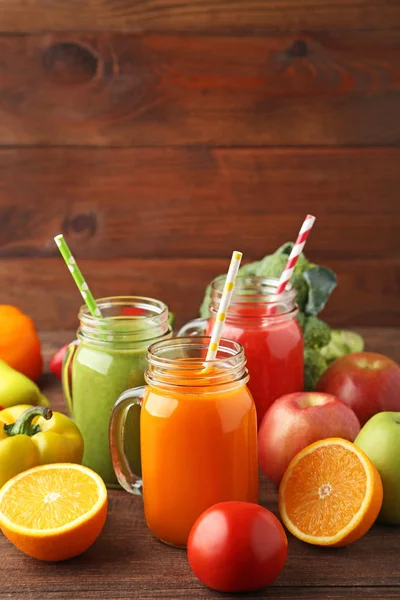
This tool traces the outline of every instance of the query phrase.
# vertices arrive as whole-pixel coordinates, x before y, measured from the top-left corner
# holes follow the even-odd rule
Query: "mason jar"
[[[302,331],[296,319],[298,308],[295,302],[296,290],[289,284],[282,293],[277,294],[278,279],[249,276],[237,276],[233,295],[222,333],[224,337],[236,341],[243,345],[247,359],[247,363],[250,375],[249,388],[254,398],[257,410],[258,425],[260,425],[264,415],[273,402],[282,395],[303,390],[304,367]],[[213,281],[211,287],[211,296],[208,319],[197,319],[184,326],[177,335],[210,335],[216,318],[225,283],[225,276],[220,276]]]
[[[193,524],[204,510],[219,502],[232,500],[258,503],[258,463],[256,409],[246,383],[249,379],[243,347],[235,342],[221,338],[216,358],[204,365],[210,337],[167,339],[154,344],[148,350],[148,367],[145,377],[148,386],[128,390],[122,394],[113,411],[110,428],[110,443],[114,467],[120,484],[130,493],[143,495],[146,521],[153,534],[162,541],[173,546],[184,547]],[[124,439],[135,434],[126,426],[128,413],[138,405],[142,406],[141,413],[141,442],[142,478],[138,477],[124,449]]]
[[[113,406],[121,393],[128,388],[142,385],[147,364],[146,355],[149,344],[172,337],[172,330],[169,323],[168,307],[162,302],[151,298],[134,296],[101,298],[96,301],[103,318],[93,317],[86,306],[81,307],[79,314],[80,326],[77,333],[77,340],[69,346],[63,366],[63,389],[70,413],[81,432],[84,440],[83,464],[97,472],[109,487],[117,486],[118,482],[113,469],[109,447],[109,422]],[[136,436],[131,436],[127,450],[136,469],[140,470],[140,444]],[[133,430],[139,432],[140,409],[131,412],[128,425]]]

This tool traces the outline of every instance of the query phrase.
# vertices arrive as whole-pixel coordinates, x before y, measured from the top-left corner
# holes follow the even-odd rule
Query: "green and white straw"
[[[101,312],[97,305],[95,300],[78,266],[62,234],[58,234],[54,239],[65,262],[92,316],[101,318],[102,316]]]

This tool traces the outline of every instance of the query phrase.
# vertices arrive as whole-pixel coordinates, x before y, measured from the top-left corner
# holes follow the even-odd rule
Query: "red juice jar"
[[[244,347],[250,378],[248,386],[253,396],[257,410],[258,427],[266,412],[273,402],[282,395],[303,390],[303,339],[301,330],[296,318],[298,310],[295,300],[296,290],[288,285],[286,290],[280,294],[276,294],[278,280],[252,276],[237,276],[235,289],[223,329],[223,337],[240,343]],[[202,334],[211,335],[223,291],[225,276],[220,276],[213,281],[211,290],[210,319],[197,319],[184,326],[178,335]]]

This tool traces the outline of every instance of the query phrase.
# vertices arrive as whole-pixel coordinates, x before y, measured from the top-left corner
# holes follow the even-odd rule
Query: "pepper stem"
[[[24,411],[14,424],[4,424],[4,430],[9,436],[24,435],[33,436],[41,431],[39,424],[33,425],[32,423],[33,419],[38,416],[42,417],[47,420],[51,419],[53,414],[50,408],[46,407],[35,406]]]

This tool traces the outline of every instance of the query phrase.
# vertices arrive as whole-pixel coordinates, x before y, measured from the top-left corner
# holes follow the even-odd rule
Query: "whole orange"
[[[42,372],[43,366],[43,361],[41,353],[41,344],[33,320],[17,308],[10,305],[0,305],[0,359],[5,361],[8,365],[25,375],[34,381],[38,379]]]

